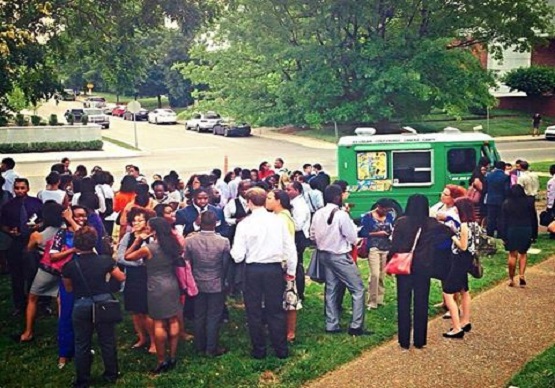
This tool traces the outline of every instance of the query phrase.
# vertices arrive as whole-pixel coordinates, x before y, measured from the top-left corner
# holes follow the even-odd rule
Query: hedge
[[[10,154],[20,153],[43,152],[72,151],[97,150],[102,150],[103,144],[102,140],[95,140],[93,141],[79,142],[75,141],[67,142],[48,142],[26,143],[12,143],[0,144],[0,153],[3,154],[12,153]]]

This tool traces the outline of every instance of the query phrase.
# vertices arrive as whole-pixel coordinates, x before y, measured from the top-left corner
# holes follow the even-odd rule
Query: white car
[[[195,113],[190,120],[187,120],[185,125],[187,130],[193,129],[197,131],[197,132],[206,131],[212,132],[213,129],[216,124],[220,123],[222,119],[220,115],[214,112],[207,112],[205,113]]]
[[[546,141],[547,140],[555,140],[555,125],[547,127],[544,133]]]
[[[173,110],[169,109],[156,109],[148,113],[147,121],[150,123],[160,124],[164,123],[173,124],[177,124],[177,115]]]
[[[84,108],[83,110],[84,114],[88,116],[88,122],[100,125],[104,129],[109,129],[110,125],[110,120],[108,116],[104,113],[103,109],[95,108]]]

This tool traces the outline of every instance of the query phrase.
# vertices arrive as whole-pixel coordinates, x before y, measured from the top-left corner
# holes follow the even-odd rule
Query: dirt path
[[[367,352],[357,359],[309,384],[310,387],[481,387],[504,387],[513,374],[532,358],[555,343],[555,257],[527,270],[528,288],[509,288],[505,282],[476,297],[472,304],[472,331],[465,336],[464,340],[446,340],[440,335],[449,329],[449,321],[438,318],[429,322],[428,345],[424,350],[412,349],[402,353],[395,339],[378,348]]]

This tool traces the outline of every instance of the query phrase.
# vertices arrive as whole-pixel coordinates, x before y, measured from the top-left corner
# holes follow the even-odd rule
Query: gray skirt
[[[41,268],[39,268],[33,281],[30,291],[30,293],[36,295],[40,296],[44,296],[57,297],[59,290],[59,277],[51,274],[45,271]]]
[[[180,292],[176,277],[176,276],[172,274],[162,275],[148,276],[147,281],[147,293],[148,315],[155,320],[159,320],[171,318],[177,316],[182,307],[179,302]]]

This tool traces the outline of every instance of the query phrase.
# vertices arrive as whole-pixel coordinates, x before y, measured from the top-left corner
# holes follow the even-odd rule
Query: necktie
[[[20,233],[25,236],[30,234],[29,233],[29,229],[28,224],[29,218],[25,205],[25,201],[23,198],[21,202],[20,215]]]

